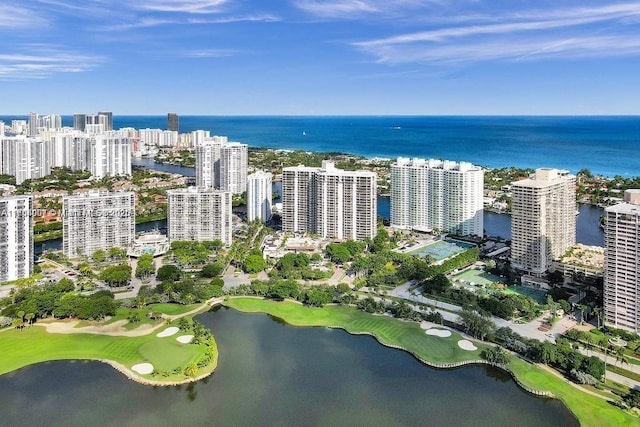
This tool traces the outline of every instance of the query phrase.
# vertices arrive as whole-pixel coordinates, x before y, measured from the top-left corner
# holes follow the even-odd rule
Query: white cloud
[[[379,10],[372,2],[363,0],[331,0],[327,1],[321,0],[298,0],[295,4],[297,7],[313,14],[325,17],[342,17],[356,13],[369,13],[376,12]]]
[[[207,14],[220,12],[225,4],[229,2],[229,0],[136,0],[131,2],[131,6],[136,9],[163,12],[173,12],[199,14]]]
[[[16,29],[41,27],[48,24],[48,21],[41,16],[41,15],[30,9],[6,4],[4,5],[0,4],[0,31],[4,29]]]
[[[4,53],[0,54],[0,80],[19,80],[48,77],[48,76],[59,73],[82,72],[91,70],[105,60],[101,57],[81,54],[64,50],[54,46],[46,45],[28,45],[20,47],[19,51],[24,53]]]
[[[207,58],[224,57],[228,57],[236,55],[239,51],[227,49],[203,49],[201,50],[197,50],[185,52],[182,56],[193,58]]]
[[[475,24],[472,19],[468,25],[438,28],[353,43],[354,46],[376,57],[378,62],[395,63],[424,62],[461,62],[500,59],[522,60],[553,56],[575,57],[629,55],[638,53],[640,34],[637,20],[640,16],[640,2],[615,4],[606,6],[519,12],[491,18],[479,17]],[[485,24],[490,19],[501,23]]]

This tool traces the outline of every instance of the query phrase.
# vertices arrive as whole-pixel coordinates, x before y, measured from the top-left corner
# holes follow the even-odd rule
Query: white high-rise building
[[[4,174],[11,175],[16,177],[16,183],[19,184],[28,179],[40,178],[50,174],[51,168],[54,164],[54,158],[55,154],[52,142],[43,140],[39,138],[29,138],[22,136],[16,137],[5,137],[0,140],[0,172]]]
[[[605,209],[606,218],[605,227],[605,258],[604,281],[604,310],[606,317],[605,324],[612,327],[625,329],[640,334],[640,189],[625,191],[624,202]]]
[[[60,130],[62,127],[62,120],[60,115],[54,114],[49,114],[51,115],[44,116],[40,118],[40,124],[39,128],[43,130]]]
[[[246,196],[247,202],[247,217],[249,221],[259,220],[266,221],[270,220],[272,213],[272,174],[261,170],[252,174],[247,177],[247,192]]]
[[[221,240],[225,244],[229,246],[232,242],[232,193],[208,188],[190,187],[186,189],[167,190],[168,202],[168,237],[171,242],[184,240],[203,241]]]
[[[292,232],[303,233],[315,230],[316,208],[315,178],[318,168],[299,165],[295,167],[287,167],[283,169],[282,180],[282,229],[286,232]]]
[[[221,147],[220,152],[220,189],[224,191],[229,191],[235,194],[240,194],[246,191],[247,181],[248,153],[248,148],[247,144],[243,144],[236,142],[229,142]]]
[[[191,132],[191,137],[193,146],[196,147],[202,143],[206,140],[210,139],[210,131],[198,130]]]
[[[5,123],[2,121],[0,121],[0,138],[4,137],[5,135]]]
[[[176,147],[178,140],[178,133],[174,131],[170,131],[158,129],[141,129],[139,132],[139,137],[141,141],[145,144],[150,146],[167,147]]]
[[[94,179],[98,179],[108,176],[124,176],[131,175],[131,139],[113,132],[110,133],[95,135],[90,138],[87,144],[88,160],[88,168]]]
[[[312,232],[324,238],[362,240],[375,237],[377,229],[377,175],[372,171],[346,171],[335,168],[333,162],[323,161],[322,168],[311,168],[303,166],[283,168],[283,197],[282,226],[284,232]]]
[[[28,126],[28,136],[33,137],[37,136],[38,134],[38,129],[40,128],[41,124],[40,116],[36,113],[30,113],[29,115]]]
[[[64,197],[62,217],[63,221],[63,251],[66,256],[74,258],[84,255],[91,256],[96,250],[107,250],[113,247],[126,248],[134,241],[135,233],[135,192],[117,192],[91,191],[84,194]]]
[[[33,272],[34,251],[33,246],[32,198],[27,196],[0,197],[0,283],[29,277]]]
[[[483,236],[483,190],[484,174],[482,168],[466,162],[458,162],[429,159],[411,159],[399,157],[391,166],[391,216],[390,220],[392,227],[430,231],[434,230],[462,236]]]
[[[512,227],[511,262],[512,267],[536,276],[541,277],[551,268],[553,260],[562,256],[569,248],[575,244],[576,230],[576,208],[575,177],[565,170],[539,168],[531,178],[512,183]]]
[[[220,152],[224,142],[214,139],[210,139],[195,146],[195,158],[196,186],[204,188],[220,188]]]

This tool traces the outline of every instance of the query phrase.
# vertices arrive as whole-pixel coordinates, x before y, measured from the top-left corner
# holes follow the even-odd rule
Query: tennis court
[[[427,255],[437,261],[441,261],[464,251],[467,249],[474,247],[474,245],[464,242],[447,239],[421,246],[410,251],[408,253],[412,255],[423,257]]]
[[[502,292],[507,293],[525,295],[530,297],[540,304],[546,304],[546,298],[547,292],[543,290],[518,285],[514,285],[504,289]]]
[[[495,275],[486,272],[481,270],[473,269],[468,269],[451,277],[455,282],[456,278],[464,283],[471,283],[479,285],[486,286],[492,284],[502,283],[506,283],[505,279]]]

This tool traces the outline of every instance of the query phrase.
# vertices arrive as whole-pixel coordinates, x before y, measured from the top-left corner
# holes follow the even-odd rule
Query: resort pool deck
[[[464,251],[475,246],[475,245],[455,240],[447,239],[420,246],[409,251],[406,253],[413,255],[423,257],[428,255],[436,261],[441,261]]]

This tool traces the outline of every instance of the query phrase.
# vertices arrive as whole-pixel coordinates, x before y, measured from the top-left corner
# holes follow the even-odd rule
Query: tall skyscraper
[[[482,168],[468,163],[428,159],[409,159],[400,157],[391,166],[391,225],[398,228],[425,230],[436,230],[457,235],[466,236],[470,235],[483,236],[483,186],[484,174]]]
[[[625,191],[624,202],[605,209],[606,220],[605,229],[604,309],[606,317],[605,325],[628,330],[640,334],[640,189]]]
[[[122,176],[131,175],[131,138],[118,135],[113,133],[95,135],[89,139],[87,148],[88,156],[88,167],[94,179],[99,179],[106,176]]]
[[[186,189],[167,190],[168,202],[168,237],[171,242],[183,240],[202,241],[220,240],[227,245],[232,244],[232,193],[224,191],[194,187],[190,187]]]
[[[83,113],[74,113],[73,116],[73,124],[74,130],[80,131],[83,132],[85,131],[86,123],[87,123],[86,118],[87,115]]]
[[[229,191],[235,194],[240,194],[246,191],[247,182],[248,148],[247,144],[243,144],[236,142],[230,142],[221,146],[220,153],[220,189],[224,191]]]
[[[39,138],[27,138],[23,136],[17,137],[5,137],[0,140],[0,169],[1,173],[14,176],[16,177],[16,183],[19,184],[28,179],[39,178],[46,176],[50,173],[54,155],[53,144],[51,141],[46,141]]]
[[[177,132],[179,132],[179,118],[178,114],[174,113],[168,113],[167,122],[167,130]]]
[[[43,116],[40,120],[40,127],[46,130],[60,130],[62,127],[62,120],[60,115],[54,114],[49,114],[51,115]]]
[[[108,112],[104,111],[106,112],[98,112],[99,119],[99,123],[105,124],[104,125],[104,129],[106,132],[114,130],[113,129],[113,114],[112,112]]]
[[[247,217],[249,221],[259,220],[267,222],[272,216],[272,174],[264,171],[257,171],[247,177],[247,192],[246,196],[247,202]]]
[[[29,115],[28,126],[28,136],[34,137],[38,135],[38,129],[41,125],[40,120],[40,116],[36,113],[31,112]]]
[[[191,132],[192,143],[194,147],[196,147],[207,140],[211,139],[210,135],[210,131],[198,130]],[[226,137],[224,142],[226,143]],[[216,138],[215,136],[214,139]]]
[[[70,258],[76,258],[82,255],[90,256],[97,250],[107,250],[113,247],[126,248],[134,241],[135,233],[135,192],[117,192],[91,191],[84,194],[64,197],[62,217],[63,221],[63,253]]]
[[[0,283],[29,277],[33,272],[34,251],[33,246],[33,225],[31,212],[32,208],[32,200],[30,196],[0,197]]]
[[[576,208],[575,177],[564,170],[543,168],[537,169],[533,177],[512,183],[512,228],[511,264],[514,268],[539,277],[545,274],[551,267],[553,259],[558,258],[564,254],[568,248],[575,244],[576,228]]]
[[[220,155],[221,149],[224,143],[214,139],[210,139],[202,142],[195,146],[195,158],[196,186],[204,188],[220,188]]]
[[[282,228],[286,232],[312,232],[325,238],[362,240],[375,237],[377,229],[377,205],[376,201],[377,177],[373,171],[346,171],[335,168],[333,162],[323,161],[322,168],[312,168],[301,166],[284,168],[282,181],[283,195]]]

